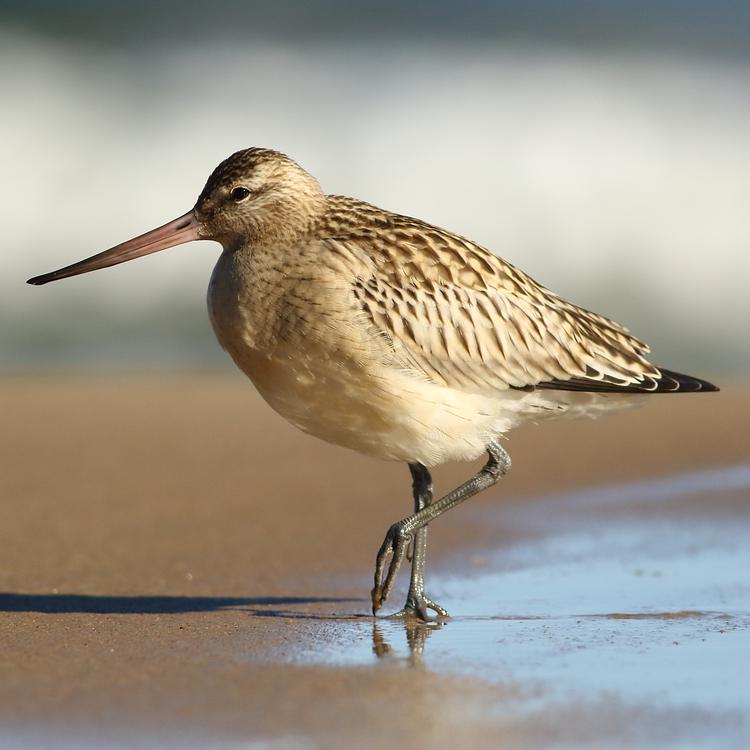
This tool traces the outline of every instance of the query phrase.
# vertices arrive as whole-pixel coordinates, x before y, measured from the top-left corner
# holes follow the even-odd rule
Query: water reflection
[[[405,656],[401,656],[399,651],[394,648],[385,636],[382,626],[377,622],[373,623],[372,636],[372,651],[378,659],[392,661],[402,661],[410,667],[422,667],[425,644],[432,633],[443,628],[448,623],[442,622],[421,622],[411,618],[399,621],[394,629],[398,630],[398,623],[402,626],[405,633],[405,640],[408,652]]]

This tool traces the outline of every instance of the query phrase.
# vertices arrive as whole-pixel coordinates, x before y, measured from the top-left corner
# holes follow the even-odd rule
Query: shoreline
[[[202,375],[195,377],[111,377],[2,381],[0,400],[3,414],[0,539],[0,725],[17,733],[53,731],[61,741],[126,747],[134,737],[144,746],[280,742],[279,747],[430,742],[439,748],[458,732],[476,746],[547,747],[557,735],[575,743],[646,736],[667,721],[673,729],[663,746],[696,732],[696,715],[721,739],[738,738],[744,718],[712,701],[707,684],[690,706],[640,705],[648,692],[610,681],[611,700],[593,702],[587,694],[564,706],[549,699],[545,721],[534,712],[534,692],[583,670],[597,683],[593,660],[639,664],[666,680],[675,639],[694,656],[715,651],[719,664],[739,663],[728,643],[747,647],[746,613],[749,592],[742,581],[729,578],[733,560],[746,570],[736,538],[750,527],[750,498],[744,478],[750,452],[744,441],[750,389],[728,389],[719,394],[664,397],[653,405],[592,422],[559,423],[520,429],[507,443],[516,464],[507,481],[433,525],[430,535],[427,589],[456,615],[443,629],[410,629],[367,617],[373,557],[390,522],[410,511],[407,468],[379,463],[315,441],[283,423],[242,380]],[[436,471],[437,491],[468,476],[471,465],[454,465]],[[488,680],[470,664],[499,642],[507,645],[485,663],[498,679]],[[736,485],[714,491],[708,473],[718,465],[740,467],[721,473]],[[666,478],[678,474],[704,482],[694,493]],[[735,629],[719,634],[713,613],[733,615]],[[390,607],[397,610],[407,582],[404,571]],[[636,604],[651,601],[654,618]],[[559,670],[551,679],[537,663]],[[13,746],[7,731],[0,747]]]

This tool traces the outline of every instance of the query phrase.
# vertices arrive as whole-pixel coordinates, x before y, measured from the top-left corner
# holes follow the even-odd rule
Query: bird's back
[[[458,388],[481,391],[512,388],[545,388],[558,390],[644,392],[712,389],[709,383],[658,368],[645,358],[648,346],[628,332],[624,326],[564,300],[515,267],[468,239],[413,218],[394,214],[346,197],[330,196],[327,218],[319,233],[322,241],[362,249],[373,265],[355,278],[353,294],[374,327],[387,337],[403,361],[437,382]]]

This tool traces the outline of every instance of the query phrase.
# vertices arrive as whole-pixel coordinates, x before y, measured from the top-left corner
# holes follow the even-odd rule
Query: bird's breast
[[[208,291],[209,316],[217,339],[238,366],[251,380],[268,404],[290,422],[304,431],[333,443],[370,453],[384,450],[370,445],[382,440],[383,433],[388,431],[393,411],[392,397],[379,372],[377,346],[345,309],[348,298],[330,279],[318,278],[311,282],[297,283],[290,276],[272,277],[261,269],[244,266],[243,259],[224,252],[214,269]]]

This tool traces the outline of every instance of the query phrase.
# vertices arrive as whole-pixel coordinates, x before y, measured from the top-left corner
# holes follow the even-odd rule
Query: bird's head
[[[202,239],[217,240],[227,251],[260,243],[292,242],[310,232],[325,209],[325,198],[317,181],[290,158],[274,150],[257,148],[237,152],[219,164],[209,178],[193,209],[173,221],[103,252],[53,272],[30,279],[28,283],[38,285],[118,264],[139,257],[194,240]]]
[[[201,236],[220,241],[225,247],[262,241],[291,240],[310,231],[324,209],[325,199],[317,181],[290,158],[276,151],[259,148],[251,148],[234,154],[220,164],[210,176],[192,212],[200,227]]]

